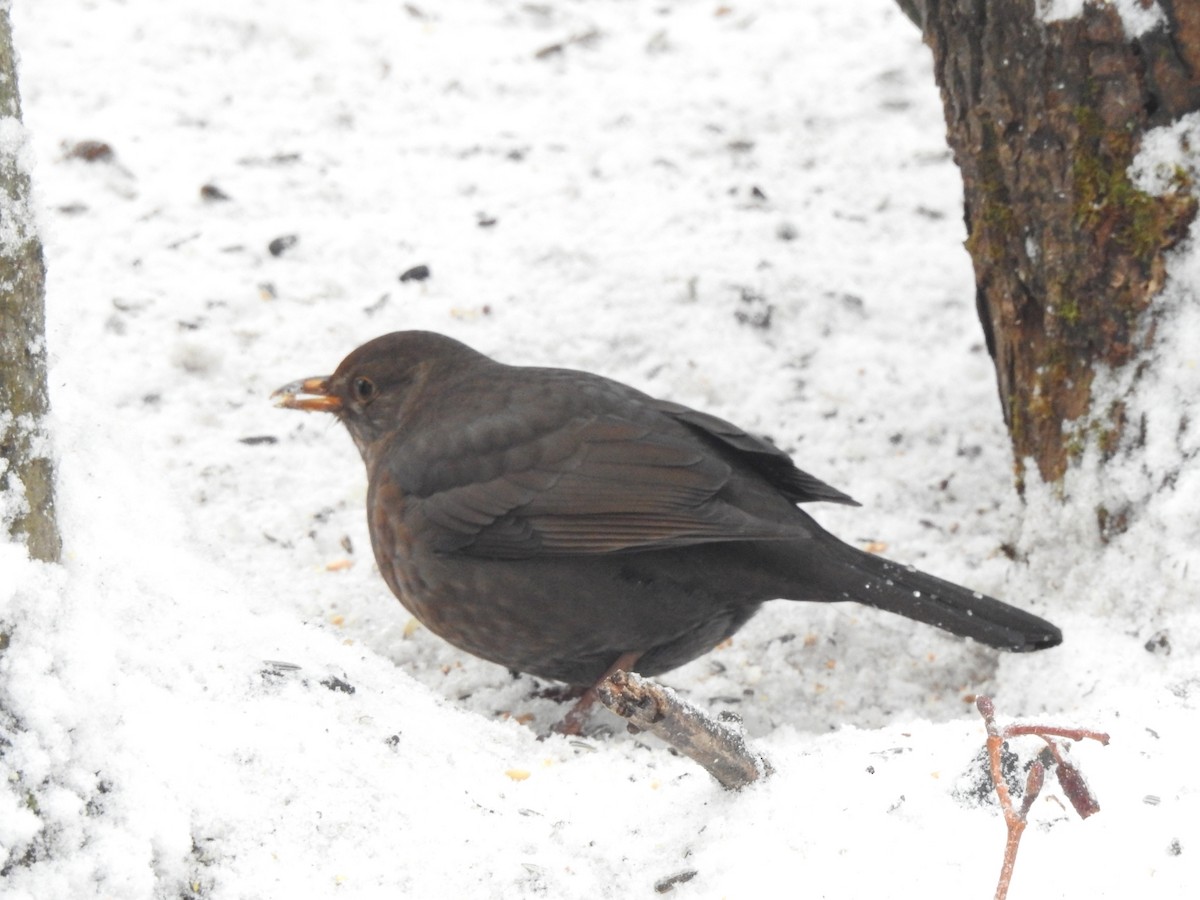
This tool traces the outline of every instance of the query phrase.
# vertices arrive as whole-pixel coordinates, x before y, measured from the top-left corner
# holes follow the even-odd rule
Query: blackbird
[[[580,371],[504,365],[440,334],[410,330],[381,336],[351,352],[332,375],[288,383],[273,394],[279,407],[332,413],[347,427],[365,462],[369,483],[366,512],[376,561],[390,589],[418,620],[454,646],[509,668],[574,685],[592,685],[618,663],[649,676],[683,665],[735,633],[767,600],[854,601],[893,612],[1005,650],[1032,651],[1060,644],[1060,629],[1036,616],[941,579],[854,548],[826,532],[796,504],[819,500],[858,506],[849,496],[797,468],[786,453],[720,418],[653,397],[613,380]]]

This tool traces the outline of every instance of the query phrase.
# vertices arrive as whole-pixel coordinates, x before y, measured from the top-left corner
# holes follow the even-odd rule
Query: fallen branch
[[[650,732],[702,766],[726,789],[739,789],[772,772],[768,762],[750,752],[741,734],[678,696],[675,692],[635,674],[617,670],[597,686],[597,696],[608,709],[629,721],[631,730]]]
[[[1007,837],[1003,862],[994,900],[1005,900],[1011,879],[1020,840],[1026,826],[1028,814],[1043,786],[1047,768],[1051,767],[1069,801],[1082,819],[1099,811],[1099,805],[1076,766],[1066,760],[1055,738],[1074,740],[1093,739],[1106,746],[1110,739],[1107,733],[1078,728],[1013,723],[1000,729],[995,722],[993,701],[988,697],[979,695],[975,704],[984,719],[987,735],[987,748],[991,775],[1007,828]],[[1030,767],[1020,808],[1015,808],[1002,769],[1001,750],[1006,739],[1019,736],[1037,736],[1047,743],[1048,748]]]

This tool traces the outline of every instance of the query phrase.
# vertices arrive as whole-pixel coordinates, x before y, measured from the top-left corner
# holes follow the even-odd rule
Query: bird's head
[[[406,331],[384,335],[358,347],[343,360],[332,375],[306,378],[291,382],[272,393],[272,400],[281,408],[332,413],[346,426],[368,465],[380,440],[402,428],[413,402],[433,375],[461,370],[475,360],[487,360],[481,354],[454,340],[432,332]]]

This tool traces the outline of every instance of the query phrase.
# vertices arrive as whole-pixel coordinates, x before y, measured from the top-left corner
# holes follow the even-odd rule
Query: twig
[[[611,711],[629,721],[632,728],[649,731],[703,767],[726,789],[740,789],[772,771],[768,763],[749,751],[741,734],[679,697],[675,692],[633,673],[616,671],[597,686],[598,699]]]
[[[1004,728],[1005,738],[1030,735],[1040,737],[1044,739],[1053,746],[1053,742],[1049,741],[1048,736],[1062,737],[1071,740],[1093,739],[1106,746],[1110,738],[1107,733],[1072,727],[1013,723]]]
[[[1109,734],[1086,729],[1013,723],[1000,729],[995,722],[993,701],[988,697],[980,695],[975,703],[984,720],[987,733],[987,748],[992,778],[1007,828],[1007,837],[1003,862],[994,900],[1005,900],[1014,868],[1019,842],[1027,824],[1027,816],[1043,785],[1047,763],[1038,758],[1030,768],[1020,808],[1015,810],[1002,768],[1001,755],[1002,746],[1008,738],[1020,736],[1036,736],[1045,741],[1049,750],[1049,761],[1064,792],[1082,819],[1099,811],[1099,804],[1088,788],[1078,768],[1064,758],[1061,748],[1053,738],[1076,740],[1091,739],[1107,746]]]

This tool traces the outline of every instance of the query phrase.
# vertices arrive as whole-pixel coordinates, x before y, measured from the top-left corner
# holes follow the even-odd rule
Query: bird
[[[1053,648],[1063,640],[1059,628],[1032,613],[845,543],[821,527],[800,505],[820,501],[858,506],[850,496],[800,469],[785,451],[723,419],[646,393],[606,377],[578,370],[506,365],[442,334],[413,330],[385,334],[351,351],[331,375],[294,380],[271,395],[280,408],[330,413],[345,425],[366,466],[368,529],[378,569],[401,604],[428,629],[461,650],[517,671],[579,687],[593,686],[617,667],[653,677],[698,658],[734,634],[769,600],[854,602],[889,611],[999,649],[1020,652]]]

